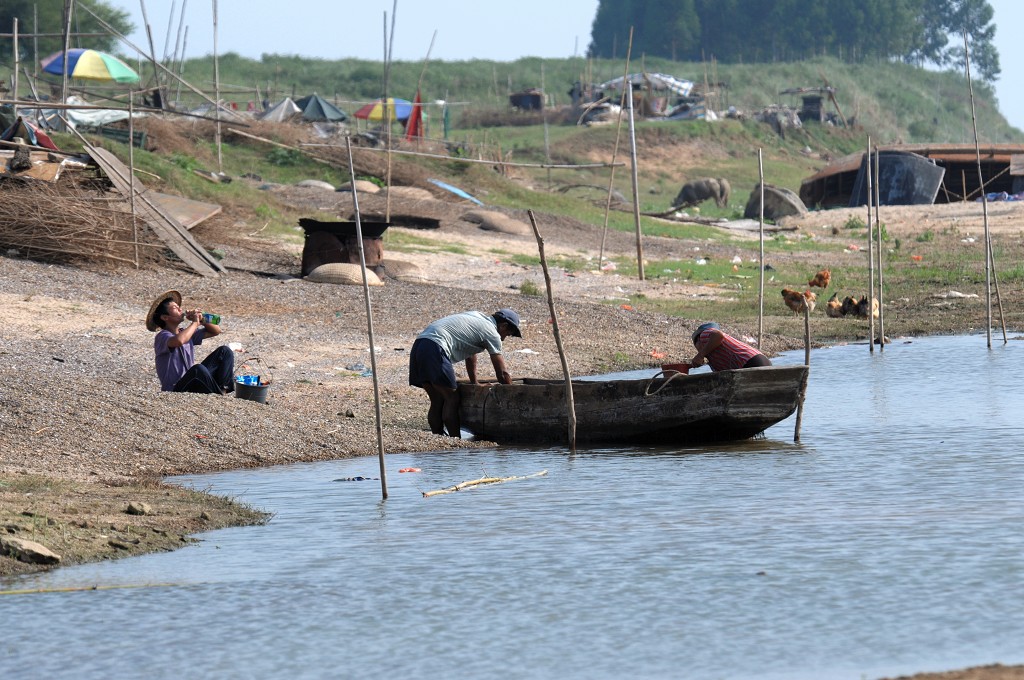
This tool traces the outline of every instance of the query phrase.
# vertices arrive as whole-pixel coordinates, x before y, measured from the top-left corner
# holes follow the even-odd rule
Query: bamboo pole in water
[[[571,376],[564,350],[561,340],[557,314],[555,308],[551,281],[544,250],[544,242],[539,230],[533,210],[529,208],[528,213],[537,243],[546,286],[549,310],[551,315],[553,332],[562,367],[566,390],[566,405],[568,417],[568,440],[570,453],[575,454],[576,450],[576,417],[574,405],[574,399]]]
[[[980,158],[980,147],[978,139],[977,120],[970,66],[970,54],[967,30],[964,34],[966,76],[969,87],[976,154],[977,169],[982,200],[985,247],[986,301],[986,330],[987,346],[990,350],[992,346],[992,282],[995,278],[993,253],[988,219],[987,196]],[[1002,317],[1002,309],[1000,300],[1000,318],[1002,325],[1004,344],[1008,342],[1006,332],[1005,321]],[[998,283],[996,282],[997,295],[998,297]]]
[[[383,439],[379,381],[376,359],[373,319],[361,225],[361,216],[358,203],[358,193],[356,189],[356,178],[351,148],[350,137],[346,137],[346,142],[350,175],[352,186],[353,209],[355,214],[356,232],[356,239],[359,245],[360,264],[362,276],[370,355],[375,407],[376,427],[382,498],[385,501],[388,497],[385,460],[385,453]]]
[[[868,268],[869,283],[868,292],[869,348],[869,352],[873,354],[874,350],[874,316],[872,312],[872,301],[874,297],[874,240],[872,216],[872,205],[873,189],[871,155],[871,139],[869,135],[867,142],[867,149],[864,163],[866,182],[867,212],[867,226]]]
[[[801,385],[798,404],[794,435],[794,441],[799,443],[804,403],[807,385],[807,379],[806,375]],[[805,365],[809,367],[810,363],[810,325],[809,321],[810,307],[806,299],[803,306],[804,313]]]
[[[877,238],[877,268],[879,317],[878,322],[878,335],[879,351],[884,353],[885,345],[884,320],[884,308],[883,265],[882,260],[883,238],[882,230],[883,226],[880,220],[880,151],[876,144],[874,158],[875,188],[874,200],[875,206],[875,219]],[[874,311],[873,300],[869,300],[869,314],[873,317]]]
[[[764,301],[764,246],[764,177],[762,149],[758,148],[759,185],[760,195],[759,220],[759,261],[758,330],[757,343],[758,349],[762,349],[763,329]]]

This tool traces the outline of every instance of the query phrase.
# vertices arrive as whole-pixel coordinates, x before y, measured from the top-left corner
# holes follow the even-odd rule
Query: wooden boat
[[[610,380],[573,380],[573,393],[577,424],[577,443],[693,443],[747,439],[794,414],[806,385],[809,367],[799,365],[764,367],[692,374],[663,372],[646,379]],[[510,384],[459,384],[461,426],[478,438],[503,443],[566,443],[568,423],[564,381],[526,379]]]

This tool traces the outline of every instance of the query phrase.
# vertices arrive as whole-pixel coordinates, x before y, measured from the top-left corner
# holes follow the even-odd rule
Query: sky
[[[431,61],[493,60],[513,61],[522,57],[561,58],[584,55],[599,0],[515,0],[508,2],[453,0],[359,0],[355,3],[332,0],[217,0],[217,53],[234,52],[257,60],[266,52],[332,60],[350,58],[383,61],[386,30],[393,61],[423,61],[429,53]],[[1002,73],[995,85],[1001,113],[1017,128],[1024,131],[1024,40],[1014,35],[1012,26],[1024,26],[1024,3],[1020,0],[988,0],[994,11],[995,45],[1000,55]],[[214,47],[213,0],[149,0],[145,5],[157,54],[173,54],[180,26],[188,27],[185,58],[212,54]],[[148,48],[141,6],[137,0],[108,0],[108,4],[128,12],[138,30],[128,38],[142,49]]]

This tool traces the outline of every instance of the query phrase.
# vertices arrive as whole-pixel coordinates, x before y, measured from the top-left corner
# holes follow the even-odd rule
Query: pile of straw
[[[141,259],[152,259],[156,253],[153,247],[139,241],[150,237],[140,219],[134,225],[129,205],[124,199],[89,188],[89,184],[66,175],[56,183],[10,179],[0,181],[0,249],[7,251],[14,250],[18,255],[41,261],[74,264],[90,263],[111,265],[128,264],[138,266]]]

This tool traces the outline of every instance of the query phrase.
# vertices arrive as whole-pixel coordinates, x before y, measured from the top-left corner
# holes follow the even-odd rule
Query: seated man
[[[417,336],[410,353],[409,384],[426,390],[430,400],[428,423],[433,433],[461,438],[459,407],[460,402],[453,364],[464,360],[470,382],[477,383],[477,353],[487,350],[498,380],[505,385],[512,382],[502,356],[502,341],[510,335],[521,337],[519,315],[511,309],[501,309],[489,316],[477,311],[465,312],[448,316],[432,323]]]
[[[695,368],[703,365],[706,360],[713,371],[768,366],[772,365],[769,359],[757,349],[722,332],[718,324],[713,322],[700,325],[692,335],[692,342],[698,351],[691,361],[691,366]]]
[[[157,297],[151,306],[146,319],[147,329],[157,333],[154,342],[156,368],[162,391],[187,392],[209,394],[227,394],[233,390],[234,355],[228,346],[220,346],[208,355],[199,365],[195,363],[194,346],[200,345],[207,336],[213,337],[221,333],[219,326],[205,320],[201,311],[196,309],[186,311],[181,308],[182,297],[178,291],[170,290]],[[185,320],[189,321],[188,326],[179,327]]]

